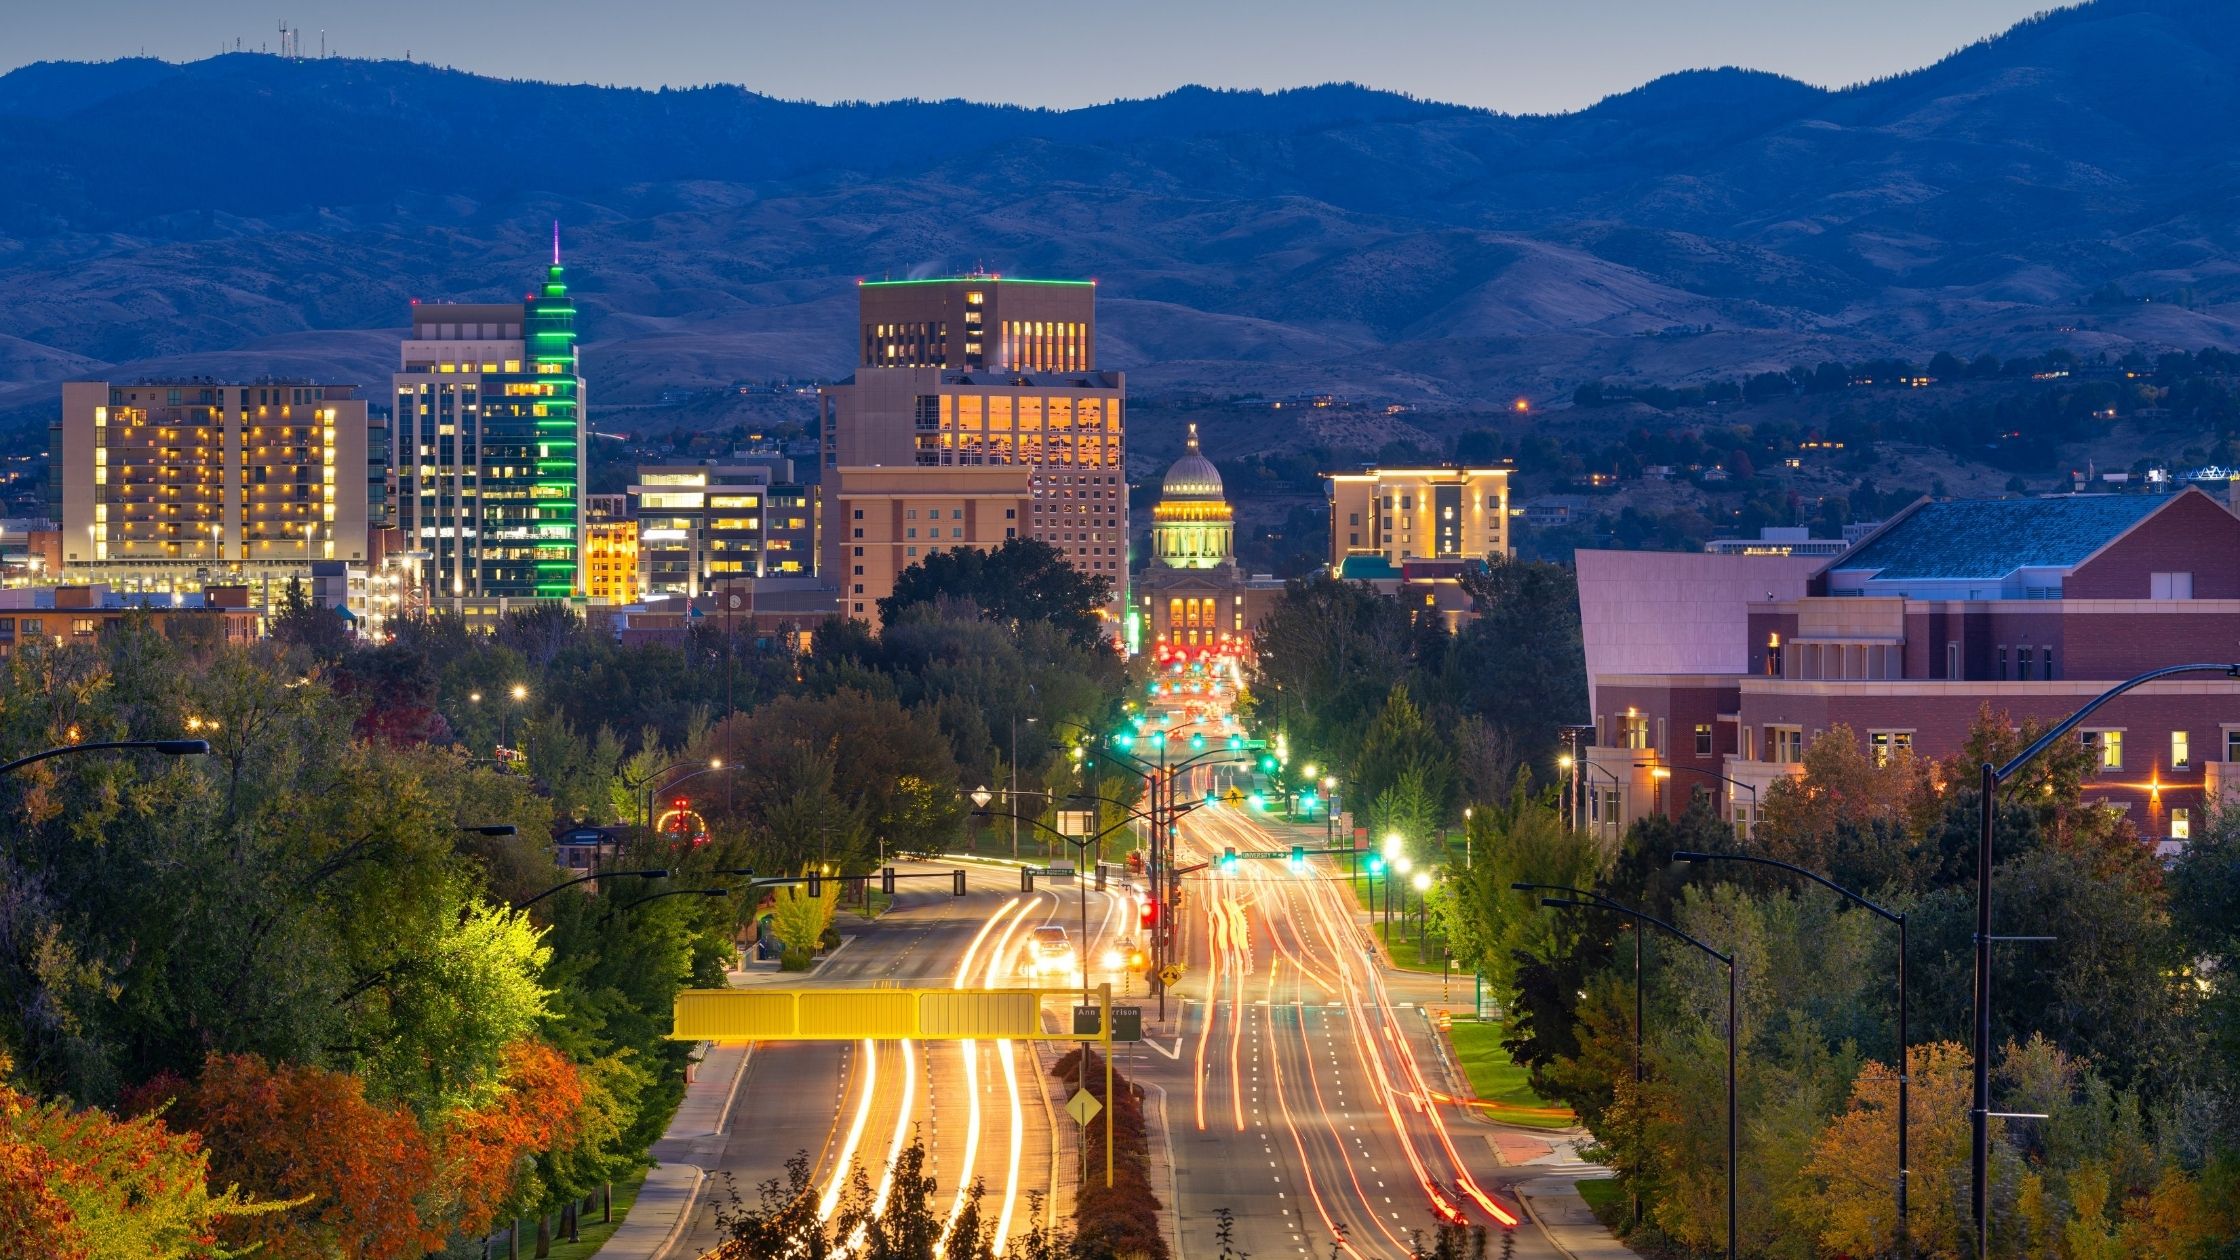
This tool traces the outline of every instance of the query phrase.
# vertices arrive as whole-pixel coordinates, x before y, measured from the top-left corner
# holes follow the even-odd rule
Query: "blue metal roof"
[[[1879,535],[1832,561],[1827,572],[1868,572],[1877,580],[1999,579],[2019,568],[2072,568],[2143,519],[2172,502],[2171,496],[2139,494],[1943,501],[1924,504]]]

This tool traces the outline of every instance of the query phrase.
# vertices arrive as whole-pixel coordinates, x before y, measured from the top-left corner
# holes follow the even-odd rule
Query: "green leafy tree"
[[[1108,578],[1090,575],[1070,564],[1058,549],[1039,539],[1017,536],[992,549],[960,548],[932,551],[897,576],[892,593],[878,601],[882,622],[892,620],[913,606],[948,601],[972,605],[993,620],[1014,627],[1036,622],[1046,623],[1083,648],[1095,644],[1104,632],[1099,614],[1111,596],[1111,584]]]

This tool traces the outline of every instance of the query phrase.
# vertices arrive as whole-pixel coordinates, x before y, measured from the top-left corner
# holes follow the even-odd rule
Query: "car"
[[[1071,973],[1076,967],[1075,949],[1065,929],[1054,924],[1034,928],[1024,948],[1021,963],[1021,974],[1029,977]]]

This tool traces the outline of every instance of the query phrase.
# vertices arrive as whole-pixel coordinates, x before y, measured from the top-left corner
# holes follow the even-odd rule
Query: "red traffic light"
[[[1154,899],[1145,901],[1141,909],[1140,922],[1141,927],[1148,929],[1158,925],[1159,902]]]

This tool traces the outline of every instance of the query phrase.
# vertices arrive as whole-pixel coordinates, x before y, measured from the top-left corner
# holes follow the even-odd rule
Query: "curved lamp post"
[[[1898,937],[1896,968],[1897,1002],[1897,1064],[1898,1102],[1896,1127],[1897,1149],[1896,1200],[1900,1255],[1911,1255],[1908,1197],[1910,1171],[1909,1158],[1909,1119],[1908,1002],[1906,978],[1907,918],[1903,912],[1894,912],[1810,870],[1775,859],[1751,855],[1682,851],[1672,854],[1675,860],[1692,863],[1726,861],[1749,863],[1785,870],[1822,885],[1896,926]]]
[[[109,750],[147,750],[169,756],[206,755],[211,751],[208,741],[200,739],[144,740],[103,741],[68,744],[39,751],[0,765],[0,775],[60,756]]]
[[[1753,828],[1758,812],[1758,793],[1757,786],[1714,771],[1697,767],[1661,762],[1635,762],[1633,767],[1650,769],[1654,775],[1660,771],[1667,775],[1673,771],[1692,773],[1723,782],[1749,792],[1751,801],[1751,819]],[[1739,833],[1747,835],[1747,829],[1737,828]]]
[[[1599,895],[1593,895],[1591,900],[1562,897],[1542,897],[1542,905],[1557,908],[1604,909],[1633,919],[1637,932],[1643,923],[1658,928],[1723,964],[1727,968],[1728,994],[1726,1093],[1727,1116],[1727,1260],[1738,1259],[1738,1199],[1737,1046],[1738,1024],[1737,975],[1734,955],[1720,951],[1663,920]]]
[[[2051,728],[2004,765],[1982,764],[1976,887],[1975,974],[1973,998],[1973,1090],[1971,1108],[1972,1145],[1971,1160],[1972,1208],[1978,1256],[1989,1256],[1989,1121],[1995,1114],[1990,1111],[1989,1058],[1992,988],[1990,947],[1997,938],[1992,935],[1990,891],[1993,863],[1996,798],[1998,787],[2070,732],[2085,718],[2116,697],[2146,683],[2182,674],[2218,672],[2240,680],[2240,663],[2196,663],[2170,666],[2142,673],[2108,689]]]

